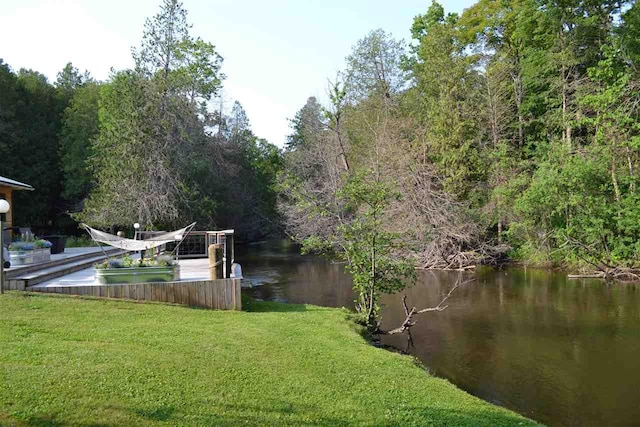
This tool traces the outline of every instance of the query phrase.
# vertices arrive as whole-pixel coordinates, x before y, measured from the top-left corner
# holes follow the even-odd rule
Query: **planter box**
[[[101,284],[116,284],[162,282],[178,281],[180,279],[179,270],[179,266],[160,267],[144,267],[122,268],[95,269],[95,274],[97,281]]]
[[[39,249],[19,251],[9,251],[10,258],[10,262],[12,267],[50,261],[51,255],[51,248],[46,248],[44,249]]]

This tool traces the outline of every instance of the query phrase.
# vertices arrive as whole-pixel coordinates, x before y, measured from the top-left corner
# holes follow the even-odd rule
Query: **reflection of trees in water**
[[[258,265],[254,264],[246,274],[248,276],[266,271],[277,269],[278,273],[277,277],[269,278],[274,281],[247,291],[250,295],[260,299],[298,303],[305,303],[324,306],[337,307],[353,307],[354,296],[351,285],[351,277],[345,272],[343,264],[333,264],[322,259],[313,257],[299,257],[295,259],[273,259],[260,261]]]
[[[457,385],[488,400],[500,403],[543,422],[555,425],[634,425],[640,417],[640,411],[635,392],[640,385],[640,285],[609,285],[597,280],[567,280],[565,274],[533,269],[507,269],[502,271],[480,268],[477,273],[477,280],[458,289],[447,302],[449,306],[445,311],[421,314],[412,330],[413,345],[408,349],[434,372],[449,379]],[[258,298],[330,306],[351,306],[354,298],[350,280],[342,265],[331,264],[319,258],[282,255],[252,258],[242,264],[246,275],[269,275],[273,283],[248,291]],[[436,305],[459,277],[457,272],[422,271],[416,285],[405,290],[409,306],[424,307]],[[397,327],[405,318],[400,294],[383,297],[382,328]],[[382,337],[383,343],[404,350],[409,343],[406,335]]]
[[[382,329],[395,327],[403,322],[406,316],[402,304],[402,295],[407,294],[407,302],[408,306],[424,307],[437,305],[455,282],[458,273],[435,271],[421,271],[417,283],[400,294],[386,296],[381,300],[384,307],[382,314]],[[440,328],[435,329],[430,327],[433,318],[446,315],[447,311],[459,306],[462,300],[461,295],[467,289],[461,286],[450,300],[449,308],[443,312],[427,313],[416,318],[417,323],[412,329],[412,339],[413,347],[410,352],[426,362],[422,357],[424,348],[428,347],[433,351],[437,351],[441,344],[441,338],[447,335],[451,326],[444,322]],[[407,345],[407,336],[386,336],[382,338],[384,344],[393,346],[399,349],[405,349]]]
[[[314,261],[302,263],[298,264],[296,271],[288,277],[289,286],[287,288],[290,300],[301,303],[305,303],[335,307],[353,307],[354,295],[352,289],[351,279],[345,271],[343,264],[332,264],[327,262],[314,260]]]
[[[640,316],[640,286],[608,285],[599,281],[568,281],[563,274],[538,270],[510,269],[503,271],[480,269],[477,282],[468,284],[456,291],[446,311],[425,314],[412,329],[413,346],[410,351],[436,373],[448,378],[458,385],[487,399],[499,402],[542,421],[554,423],[605,424],[614,417],[632,420],[640,415],[633,393],[622,392],[640,387],[640,364],[636,356],[640,350],[640,335],[638,331]],[[453,284],[456,276],[448,272],[423,272],[418,283],[405,291],[410,305],[423,306],[437,303]],[[405,319],[400,295],[396,295],[384,299],[383,325],[392,326]],[[383,337],[383,343],[406,349],[407,337]]]

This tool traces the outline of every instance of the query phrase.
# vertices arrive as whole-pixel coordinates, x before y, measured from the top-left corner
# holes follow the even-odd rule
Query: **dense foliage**
[[[413,40],[407,47],[381,30],[373,31],[355,45],[342,75],[344,101],[337,110],[334,104],[321,116],[313,98],[296,116],[285,159],[287,190],[280,203],[290,232],[302,241],[321,237],[326,240],[340,230],[343,214],[355,212],[335,201],[355,176],[370,169],[371,162],[385,165],[384,182],[400,196],[386,203],[385,210],[391,213],[380,225],[381,230],[399,232],[422,267],[458,267],[512,257],[536,263],[588,262],[597,265],[637,265],[640,261],[640,198],[637,192],[640,162],[640,98],[639,51],[640,6],[632,1],[481,0],[460,14],[446,14],[443,7],[434,1],[425,14],[416,17],[411,28]],[[331,215],[323,214],[316,206],[331,206]]]
[[[62,208],[60,198],[62,176],[59,166],[58,135],[61,125],[61,118],[65,105],[63,94],[55,87],[49,84],[43,75],[31,70],[20,70],[17,74],[12,72],[8,65],[0,61],[0,158],[2,162],[1,175],[29,183],[37,189],[34,193],[26,194],[18,191],[15,196],[15,216],[25,223],[44,225],[57,218],[57,214]]]
[[[211,44],[191,35],[186,11],[178,0],[164,0],[158,14],[146,22],[141,46],[134,50],[135,69],[114,71],[107,82],[98,82],[69,64],[59,74],[55,84],[50,84],[44,76],[31,70],[21,70],[17,73],[0,61],[0,174],[33,185],[37,191],[28,194],[16,193],[14,223],[45,231],[77,232],[77,221],[82,220],[101,227],[126,227],[138,221],[146,228],[170,227],[196,221],[201,229],[236,228],[241,238],[257,238],[272,234],[279,229],[274,182],[282,163],[281,152],[277,147],[254,135],[241,105],[237,101],[231,114],[211,108],[225,78],[221,72],[222,58]]]
[[[97,82],[68,63],[53,84],[35,70],[14,70],[0,62],[0,155],[3,175],[34,185],[36,193],[16,193],[15,222],[45,231],[75,230],[77,218],[105,227],[141,222],[148,227],[164,227],[195,220],[204,228],[233,227],[252,238],[278,231],[282,219],[293,237],[335,243],[341,220],[359,219],[364,207],[353,208],[345,192],[354,178],[378,169],[381,183],[393,196],[385,203],[378,230],[398,234],[421,267],[451,267],[511,257],[533,262],[597,261],[626,266],[638,264],[640,228],[638,184],[640,153],[639,105],[640,7],[632,1],[481,0],[460,14],[448,14],[435,2],[411,24],[412,41],[405,43],[378,29],[356,43],[331,91],[331,105],[324,106],[313,96],[293,119],[285,153],[253,134],[241,105],[236,103],[230,113],[212,107],[223,82],[222,59],[213,45],[191,34],[186,12],[178,0],[164,0],[159,13],[147,21],[141,45],[134,51],[135,69],[115,71],[106,82]],[[275,181],[280,173],[280,209],[276,209]]]

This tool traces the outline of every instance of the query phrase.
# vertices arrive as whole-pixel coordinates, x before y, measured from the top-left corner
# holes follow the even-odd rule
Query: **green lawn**
[[[354,329],[342,310],[306,306],[251,302],[250,312],[210,311],[167,305],[10,293],[0,296],[0,425],[395,425],[399,426],[416,425],[527,425],[529,421],[512,412],[486,403],[459,390],[448,382],[430,376],[409,358],[370,346]]]

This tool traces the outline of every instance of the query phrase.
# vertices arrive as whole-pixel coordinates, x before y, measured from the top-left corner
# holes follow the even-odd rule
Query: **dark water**
[[[477,272],[476,281],[456,290],[444,312],[422,314],[412,332],[413,345],[407,349],[422,361],[435,375],[446,378],[461,388],[488,401],[510,408],[524,415],[552,426],[640,426],[640,286],[619,284],[609,285],[597,280],[567,280],[564,274],[540,270],[513,268],[501,271],[484,268]],[[319,258],[298,256],[296,248],[284,243],[258,245],[239,251],[238,257],[248,282],[259,286],[244,291],[256,298],[277,301],[351,307],[353,302],[350,280],[342,265],[329,263]],[[423,307],[436,305],[457,279],[458,272],[421,272],[418,283],[405,291],[409,305]],[[384,298],[383,327],[397,327],[404,318],[400,295]],[[407,336],[394,336],[385,338],[385,343],[406,350]]]

